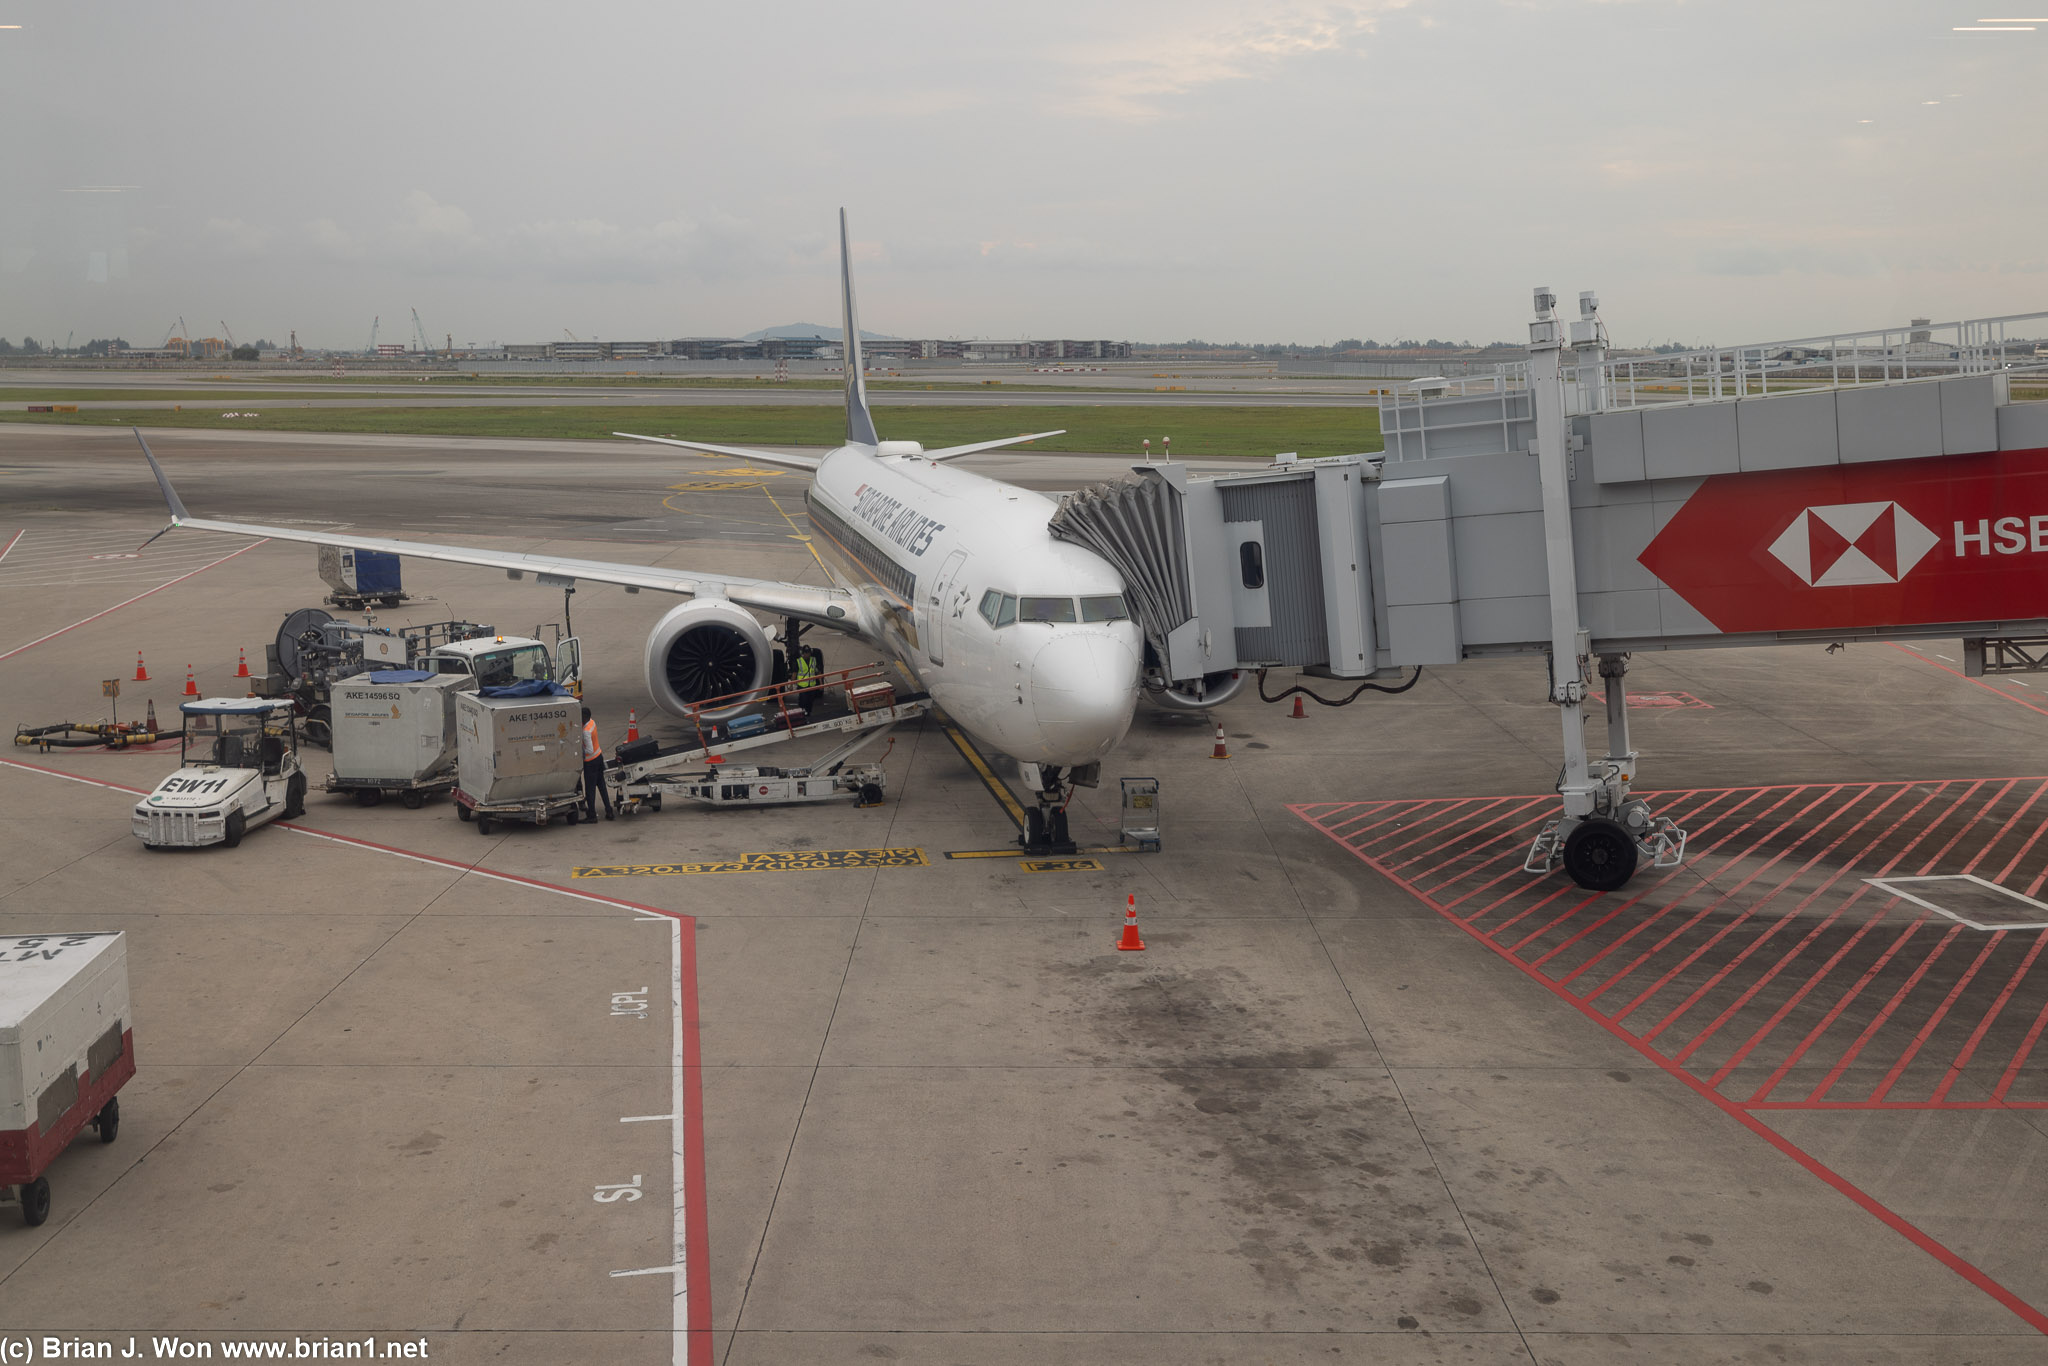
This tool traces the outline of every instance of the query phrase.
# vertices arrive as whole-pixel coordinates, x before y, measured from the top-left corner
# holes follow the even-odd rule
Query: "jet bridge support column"
[[[1668,819],[1653,816],[1646,802],[1630,793],[1635,757],[1629,748],[1625,684],[1626,656],[1607,654],[1600,657],[1600,673],[1607,681],[1608,755],[1597,763],[1588,759],[1584,709],[1591,652],[1589,633],[1581,628],[1570,509],[1571,449],[1562,370],[1563,324],[1557,319],[1554,293],[1540,286],[1535,292],[1535,319],[1530,328],[1529,364],[1543,520],[1551,624],[1550,699],[1560,710],[1565,760],[1558,781],[1563,813],[1542,827],[1525,861],[1525,871],[1545,873],[1561,865],[1577,884],[1590,890],[1609,891],[1626,884],[1645,855],[1655,867],[1674,867],[1683,855],[1684,835]],[[1598,319],[1583,327],[1587,345],[1598,345]]]

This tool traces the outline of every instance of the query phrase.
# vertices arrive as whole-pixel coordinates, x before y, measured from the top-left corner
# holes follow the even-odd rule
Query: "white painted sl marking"
[[[629,1202],[639,1201],[643,1193],[641,1188],[642,1178],[641,1174],[635,1174],[629,1183],[597,1184],[592,1200],[599,1203],[613,1203],[622,1200]]]

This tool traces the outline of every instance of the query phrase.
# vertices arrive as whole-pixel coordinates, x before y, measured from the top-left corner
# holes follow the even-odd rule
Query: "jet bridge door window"
[[[1239,550],[1241,581],[1244,588],[1254,590],[1264,588],[1266,580],[1262,546],[1257,540],[1247,540],[1240,543]]]

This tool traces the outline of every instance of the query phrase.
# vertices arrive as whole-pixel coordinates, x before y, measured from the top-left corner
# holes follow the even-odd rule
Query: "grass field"
[[[0,386],[0,403],[158,402],[214,404],[248,402],[251,398],[308,399],[349,397],[345,392],[276,389],[258,385],[246,390],[216,392],[196,389],[157,390],[153,389],[91,388],[60,390],[39,389],[25,386]]]
[[[216,410],[106,409],[70,414],[0,413],[0,422],[56,425],[604,440],[613,431],[682,436],[717,443],[830,447],[844,439],[843,415],[836,407],[502,406],[455,408],[284,409],[252,419],[223,419]],[[1287,450],[1309,457],[1381,450],[1377,413],[1374,409],[1185,407],[1172,409],[1078,404],[1021,409],[1000,406],[944,408],[891,407],[883,400],[874,405],[885,438],[919,441],[930,447],[992,439],[1035,430],[1066,429],[1065,435],[1038,442],[1034,449],[1142,454],[1141,440],[1172,437],[1172,452],[1184,458],[1262,458]]]

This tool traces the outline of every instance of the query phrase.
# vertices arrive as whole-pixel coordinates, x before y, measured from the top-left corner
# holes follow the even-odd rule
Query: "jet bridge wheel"
[[[1636,870],[1638,857],[1635,841],[1620,824],[1606,819],[1589,818],[1582,821],[1565,840],[1562,855],[1564,869],[1577,885],[1587,890],[1605,892],[1617,890],[1627,883]]]

